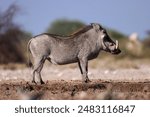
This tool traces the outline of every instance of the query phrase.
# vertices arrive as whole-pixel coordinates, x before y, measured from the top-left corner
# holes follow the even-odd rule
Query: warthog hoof
[[[41,84],[45,84],[46,83],[41,80],[40,82]]]
[[[32,82],[32,83],[37,84],[33,79]]]
[[[92,82],[88,79],[87,79],[83,82],[87,83]]]

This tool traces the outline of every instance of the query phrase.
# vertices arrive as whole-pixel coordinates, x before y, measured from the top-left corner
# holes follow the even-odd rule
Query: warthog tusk
[[[119,44],[117,39],[116,41],[116,49],[118,49]]]

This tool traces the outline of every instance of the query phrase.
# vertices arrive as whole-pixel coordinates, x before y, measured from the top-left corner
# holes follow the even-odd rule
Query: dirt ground
[[[46,64],[42,72],[43,80],[47,83],[43,85],[38,84],[36,85],[31,83],[32,77],[31,73],[32,73],[30,68],[25,67],[25,65],[14,65],[10,64],[6,66],[7,65],[0,65],[0,98],[5,100],[10,99],[66,99],[64,100],[73,99],[150,99],[150,62],[146,60],[143,63],[143,60],[131,61],[128,60],[123,62],[121,61],[114,61],[107,60],[103,61],[96,61],[90,62],[89,67],[89,77],[91,82],[87,84],[82,82],[80,73],[77,64],[63,66],[47,65]]]
[[[26,99],[62,99],[66,100],[71,99],[107,99],[105,100],[112,99],[150,99],[150,82],[116,82],[110,81],[92,80],[92,82],[87,84],[85,84],[78,80],[73,81],[55,80],[51,80],[53,81],[48,82],[44,85],[36,85],[23,81],[19,82],[14,80],[11,84],[11,81],[7,81],[3,82],[0,83],[0,99]]]

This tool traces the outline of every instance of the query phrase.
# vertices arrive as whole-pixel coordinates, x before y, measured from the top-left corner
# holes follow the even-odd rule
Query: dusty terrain
[[[75,64],[62,66],[58,66],[46,64],[42,72],[43,80],[47,83],[43,85],[35,85],[30,82],[32,78],[31,72],[31,68],[28,68],[23,65],[14,65],[10,64],[6,66],[7,65],[0,65],[0,99],[150,99],[150,64],[149,60],[129,60],[119,61],[121,60],[116,61],[108,59],[102,60],[97,60],[90,62],[89,67],[89,77],[92,82],[88,83],[89,84],[82,83],[81,75],[77,65]]]

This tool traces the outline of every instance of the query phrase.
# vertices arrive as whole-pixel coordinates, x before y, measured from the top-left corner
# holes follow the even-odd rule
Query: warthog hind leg
[[[38,79],[39,79],[41,84],[45,84],[42,79],[41,75],[41,71],[43,67],[43,65],[45,61],[46,58],[44,56],[42,59],[35,62],[33,73],[33,78],[32,83],[35,83],[36,85],[35,78],[35,72],[37,75]]]

